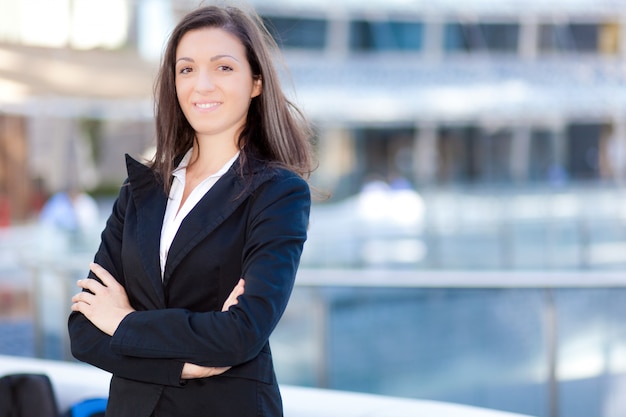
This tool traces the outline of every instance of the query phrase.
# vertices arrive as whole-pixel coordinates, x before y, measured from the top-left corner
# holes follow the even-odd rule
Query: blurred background
[[[319,167],[310,182],[333,197],[315,202],[296,291],[272,341],[280,383],[462,403],[544,417],[617,417],[626,415],[626,188],[626,0],[367,0],[250,0],[280,45],[287,68],[281,72],[289,94],[313,122]],[[164,42],[177,20],[200,2],[181,0],[0,0],[0,354],[71,360],[65,326],[75,280],[83,276],[98,244],[99,234],[125,174],[124,153],[140,158],[149,155],[154,144],[152,87]]]

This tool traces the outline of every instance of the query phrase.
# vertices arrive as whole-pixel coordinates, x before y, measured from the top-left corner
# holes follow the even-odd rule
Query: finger
[[[237,294],[241,293],[242,289],[243,291],[243,286],[242,281],[244,281],[240,279],[236,286],[234,287],[229,296],[229,298],[230,298]]]
[[[243,286],[237,286],[233,292],[233,297],[236,298],[243,294],[244,293],[244,289]]]
[[[243,279],[240,279],[238,283],[231,293],[231,295],[235,297],[235,298],[243,294],[244,292],[245,286],[244,288],[245,282]]]
[[[245,281],[241,278],[238,283],[235,287],[231,292],[226,300],[223,305],[222,312],[228,311],[230,307],[238,304],[238,297],[244,293],[244,287]]]
[[[82,292],[75,295],[70,300],[74,303],[84,303],[90,305],[92,300],[94,296],[91,294],[86,292]]]
[[[228,311],[230,307],[237,304],[238,303],[237,299],[232,297],[232,293],[224,303],[222,308],[222,312],[224,312]]]
[[[85,302],[76,302],[71,305],[71,311],[74,311],[79,312],[85,315],[86,316],[90,315],[90,308],[91,308],[90,304],[89,304]]]
[[[235,293],[238,295],[240,295],[244,293],[245,286],[245,282],[244,279],[240,279],[237,284],[233,291]]]
[[[91,305],[88,300],[86,300],[82,298],[74,296],[73,298],[72,296],[72,311],[77,311],[84,312],[84,308],[91,306]]]
[[[72,303],[71,307],[73,311],[83,311],[84,308],[89,305],[88,303],[80,301],[79,301]]]
[[[89,278],[85,278],[77,281],[77,286],[85,290],[87,290],[94,294],[96,294],[103,286],[101,283],[94,279]]]
[[[223,312],[228,311],[230,307],[237,304],[237,298],[231,293],[224,303],[222,309]]]
[[[105,286],[109,287],[118,284],[116,279],[104,268],[100,265],[94,262],[90,263],[90,269],[102,282]]]
[[[209,376],[217,376],[222,374],[229,370],[232,367],[213,367],[211,368],[210,369]]]

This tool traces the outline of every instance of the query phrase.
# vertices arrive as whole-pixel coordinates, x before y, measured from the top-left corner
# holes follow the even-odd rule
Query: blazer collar
[[[173,272],[189,252],[224,221],[261,185],[274,176],[274,171],[267,164],[260,160],[249,158],[247,164],[241,169],[241,156],[202,198],[184,219],[171,245],[162,282],[161,280],[159,254],[161,229],[167,201],[162,183],[158,180],[150,168],[127,155],[127,169],[134,202],[137,208],[137,237],[143,263],[158,293],[163,294],[163,286],[167,284]]]
[[[164,191],[163,186],[149,167],[126,155],[126,161],[129,185],[137,214],[136,222],[137,222],[136,236],[142,264],[157,297],[156,304],[165,308],[165,298],[162,285],[159,254],[161,226],[163,219],[167,202],[167,197]]]

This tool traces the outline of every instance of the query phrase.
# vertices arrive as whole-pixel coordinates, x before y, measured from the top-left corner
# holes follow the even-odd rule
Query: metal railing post
[[[546,342],[547,362],[548,417],[559,417],[559,392],[558,369],[558,320],[553,290],[552,288],[545,288],[544,325]]]

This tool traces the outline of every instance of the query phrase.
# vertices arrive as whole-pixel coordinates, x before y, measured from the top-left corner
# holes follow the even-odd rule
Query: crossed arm
[[[129,314],[135,311],[131,306],[124,288],[106,269],[95,263],[90,263],[90,270],[101,280],[102,284],[94,279],[82,279],[77,282],[82,291],[72,297],[72,311],[82,313],[90,322],[107,335],[112,336],[123,319]],[[183,379],[201,378],[219,375],[227,371],[231,367],[205,367],[186,362],[183,367],[181,377]],[[223,304],[222,311],[226,311],[232,306],[238,303],[238,297],[244,293],[245,280],[241,279]]]

